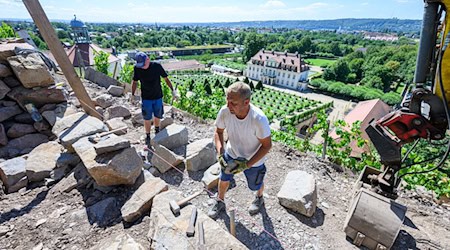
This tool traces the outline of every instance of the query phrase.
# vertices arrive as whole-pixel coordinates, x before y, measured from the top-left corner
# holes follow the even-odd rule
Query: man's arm
[[[252,166],[265,156],[270,150],[272,146],[271,136],[269,136],[263,139],[257,139],[260,141],[261,145],[260,147],[250,160],[247,163],[247,167],[251,167]]]
[[[132,95],[134,95],[137,87],[137,81],[133,80],[132,80],[131,84],[132,86],[131,87],[132,91]]]
[[[217,152],[219,156],[223,154],[224,152],[224,139],[223,137],[224,129],[219,129],[221,128],[216,127],[214,138],[214,140]]]
[[[167,77],[162,78],[164,79],[166,83],[173,92],[174,90],[173,86],[169,78]]]

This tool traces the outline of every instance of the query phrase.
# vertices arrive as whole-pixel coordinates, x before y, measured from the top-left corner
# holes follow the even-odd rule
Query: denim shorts
[[[142,111],[143,119],[146,120],[151,120],[153,117],[153,115],[158,118],[162,119],[164,113],[163,102],[161,97],[160,99],[152,100],[142,100]]]
[[[266,173],[266,169],[265,164],[261,164],[263,165],[252,167],[250,168],[245,170],[244,173],[246,177],[248,186],[250,190],[255,191],[259,190],[263,184],[264,177]],[[224,173],[221,169],[220,177],[219,177],[221,181],[229,181],[233,178],[234,174],[228,174]],[[228,161],[232,159],[226,152],[223,157],[225,161]]]

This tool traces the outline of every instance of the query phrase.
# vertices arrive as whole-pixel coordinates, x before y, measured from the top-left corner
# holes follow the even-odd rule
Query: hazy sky
[[[68,20],[72,19],[74,14],[83,21],[92,22],[215,22],[269,20],[307,20],[349,18],[383,18],[422,19],[423,0],[363,0],[359,1],[351,0],[322,1],[306,0],[231,0],[225,1],[203,0],[193,1],[171,0],[72,0],[42,0],[40,1],[49,19],[61,19]],[[31,18],[21,0],[0,0],[0,19],[9,18]]]

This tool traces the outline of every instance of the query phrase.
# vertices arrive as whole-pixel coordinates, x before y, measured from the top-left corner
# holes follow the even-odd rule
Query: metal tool
[[[235,238],[236,236],[236,230],[235,215],[235,211],[234,209],[230,211],[230,230],[231,236],[232,234]]]
[[[188,237],[193,237],[195,234],[195,224],[197,216],[197,208],[194,206],[192,210],[191,216],[190,218],[189,225],[186,231],[187,238]]]
[[[173,200],[169,202],[170,208],[172,212],[175,216],[179,215],[180,211],[180,207],[186,205],[189,201],[193,199],[199,195],[204,191],[202,190],[200,191],[177,202],[178,201]]]
[[[198,223],[198,231],[199,239],[198,246],[198,250],[206,250],[206,245],[205,241],[204,230],[203,221]]]
[[[114,133],[121,131],[123,131],[127,129],[127,127],[123,127],[121,128],[120,128],[105,132],[101,133],[98,133],[92,136],[89,136],[88,139],[91,143],[97,143],[101,138],[101,137]]]

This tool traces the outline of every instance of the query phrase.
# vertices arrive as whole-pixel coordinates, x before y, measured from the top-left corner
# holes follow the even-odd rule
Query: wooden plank
[[[25,6],[33,19],[34,22],[39,29],[40,33],[44,39],[53,55],[67,79],[75,94],[86,113],[97,118],[102,119],[102,116],[95,110],[95,106],[86,91],[80,79],[77,75],[74,68],[66,54],[60,42],[43,9],[38,0],[22,0]]]

